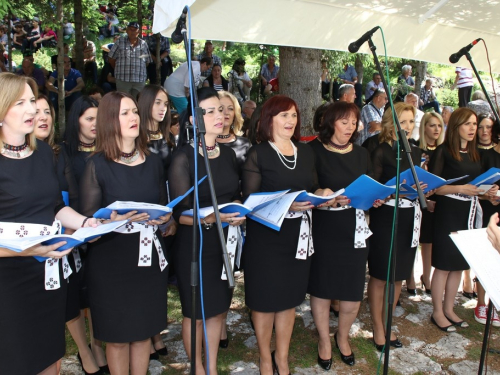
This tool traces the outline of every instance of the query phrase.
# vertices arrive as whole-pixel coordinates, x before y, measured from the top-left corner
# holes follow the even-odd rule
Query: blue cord
[[[200,241],[199,272],[200,297],[204,336],[205,337],[206,359],[207,364],[206,369],[207,375],[210,375],[209,362],[209,349],[207,335],[206,323],[204,307],[203,278],[202,265],[203,243],[203,234],[200,220],[198,220],[199,235]],[[195,203],[199,214],[200,210],[198,196],[199,198],[198,189],[198,143],[196,129],[196,120],[194,103],[193,98],[194,95],[190,95],[193,122],[194,160],[194,183],[195,195],[197,199]],[[191,18],[190,7],[188,7],[188,18],[189,22],[188,33],[188,71],[191,90],[196,90],[192,81],[191,45]],[[192,225],[195,225],[194,221]]]

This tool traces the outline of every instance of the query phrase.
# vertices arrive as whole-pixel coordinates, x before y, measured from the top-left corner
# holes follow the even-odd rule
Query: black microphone
[[[172,34],[171,35],[171,40],[174,44],[178,44],[182,42],[183,40],[183,35],[181,31],[185,28],[186,15],[187,15],[188,8],[189,7],[185,6],[180,17],[179,18],[177,23],[176,28]]]
[[[478,43],[483,38],[478,38],[468,45],[459,50],[458,52],[453,54],[449,57],[449,61],[454,64],[455,63],[457,63],[460,59],[460,58],[470,51],[472,47]]]
[[[354,42],[350,43],[348,47],[349,52],[354,53],[356,53],[359,49],[373,34],[376,31],[381,27],[377,26],[372,29],[364,34],[364,35]]]

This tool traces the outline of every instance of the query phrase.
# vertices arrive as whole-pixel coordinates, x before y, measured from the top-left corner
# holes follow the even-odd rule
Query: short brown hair
[[[458,161],[462,160],[460,152],[461,145],[459,131],[459,127],[467,122],[472,115],[475,117],[477,123],[477,114],[472,110],[465,107],[461,107],[454,111],[450,117],[446,131],[444,143],[453,158]],[[467,153],[473,162],[479,161],[479,154],[476,148],[477,129],[476,134],[471,142],[467,142]]]
[[[121,142],[122,137],[119,116],[122,99],[127,98],[131,99],[137,107],[135,99],[129,94],[117,91],[106,94],[102,99],[99,104],[101,108],[106,109],[98,111],[96,121],[96,128],[97,132],[95,153],[102,152],[107,160],[116,160],[120,158],[121,152],[118,142]],[[150,154],[147,146],[147,133],[144,127],[139,126],[139,135],[135,140],[135,148],[146,155]]]
[[[284,95],[275,95],[265,102],[262,108],[259,127],[257,134],[257,141],[262,142],[269,141],[274,142],[273,135],[273,117],[278,115],[280,112],[284,112],[294,108],[297,113],[297,124],[292,138],[298,142],[300,139],[300,128],[301,124],[300,119],[300,112],[296,102],[292,99]]]
[[[338,101],[330,105],[326,110],[323,116],[323,119],[320,125],[318,130],[319,132],[318,137],[321,142],[325,144],[328,144],[335,132],[335,122],[341,119],[348,118],[352,113],[356,118],[356,128],[349,140],[349,142],[353,142],[357,138],[358,132],[358,125],[360,117],[360,112],[356,104],[352,103]]]

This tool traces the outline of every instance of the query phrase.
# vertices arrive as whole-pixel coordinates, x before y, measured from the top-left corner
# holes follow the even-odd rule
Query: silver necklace
[[[294,151],[293,160],[288,160],[279,149],[273,142],[269,141],[269,143],[271,146],[277,153],[280,160],[285,167],[291,170],[294,170],[296,166],[297,162],[297,149],[296,147],[290,139],[290,142]],[[285,162],[292,163],[293,163],[293,167],[288,166]]]
[[[214,157],[218,155],[220,151],[220,147],[218,143],[216,141],[214,146],[206,146],[207,154],[208,157],[210,158]],[[204,156],[202,145],[199,145],[198,147],[198,151],[201,156]],[[194,149],[194,141],[192,140],[190,140],[190,144]]]
[[[1,147],[0,152],[1,154],[11,158],[23,158],[27,156],[32,152],[31,148],[27,145],[26,141],[23,145],[19,146],[14,146],[4,143],[2,149]]]
[[[133,149],[135,150],[131,153],[125,153],[121,152],[120,157],[120,161],[126,164],[130,164],[134,162],[138,159],[139,155],[139,151],[137,149]]]

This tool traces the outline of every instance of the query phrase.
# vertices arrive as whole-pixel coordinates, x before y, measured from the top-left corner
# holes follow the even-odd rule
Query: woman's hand
[[[162,234],[163,237],[166,237],[175,235],[177,230],[178,225],[176,221],[171,221],[173,222],[169,224],[166,229]]]
[[[309,210],[315,207],[309,202],[293,202],[289,209],[289,211],[296,212],[300,212]]]
[[[64,241],[55,244],[50,245],[46,246],[39,244],[26,249],[20,253],[19,252],[20,256],[35,256],[46,257],[55,259],[59,259],[71,252],[73,248],[68,249],[63,251],[58,251],[56,250],[67,243]]]
[[[498,226],[499,218],[498,213],[496,213],[491,216],[489,223],[486,230],[488,237],[489,240],[495,249],[500,252],[500,229]]]
[[[462,194],[470,196],[474,196],[479,195],[482,191],[475,186],[470,184],[468,184],[460,186],[459,193]]]
[[[437,189],[433,189],[433,190],[428,191],[425,195],[426,198],[430,197],[431,195],[435,194],[436,190]]]
[[[100,225],[101,225],[101,221],[95,218],[91,217],[91,218],[86,219],[84,225],[81,227],[85,228],[89,228],[91,227],[95,228]]]
[[[162,216],[155,220],[150,220],[145,224],[152,225],[162,225],[166,223],[170,220],[172,213],[167,213],[166,215]]]
[[[384,199],[380,200],[382,199],[378,199],[376,200],[375,200],[372,206],[375,208],[377,208],[381,206],[385,203],[386,200]]]
[[[333,195],[334,193],[331,189],[327,188],[325,189],[319,189],[313,194],[320,196],[326,196]],[[338,197],[336,198],[334,198],[324,203],[317,206],[319,208],[324,207],[328,207],[333,206],[336,202]]]
[[[430,212],[434,212],[435,208],[436,202],[431,200],[428,200],[426,201],[427,205],[427,211]]]
[[[349,198],[343,195],[340,195],[336,197],[334,201],[333,207],[340,207],[348,205],[351,201]],[[328,203],[332,201],[327,202]]]
[[[221,220],[221,222],[225,222],[233,226],[238,226],[242,224],[246,219],[246,217],[237,217],[241,214],[237,212],[233,213],[219,213]],[[215,213],[213,213],[204,218],[204,222],[208,224],[213,223],[217,222],[216,221]]]
[[[124,220],[128,220],[131,222],[137,222],[146,221],[149,219],[149,215],[147,213],[143,213],[137,214],[137,210],[134,210],[122,215],[119,215],[116,211],[112,211],[109,221],[105,221],[107,222],[111,222]]]
[[[488,199],[497,198],[497,192],[499,188],[499,186],[495,184],[484,194]]]

